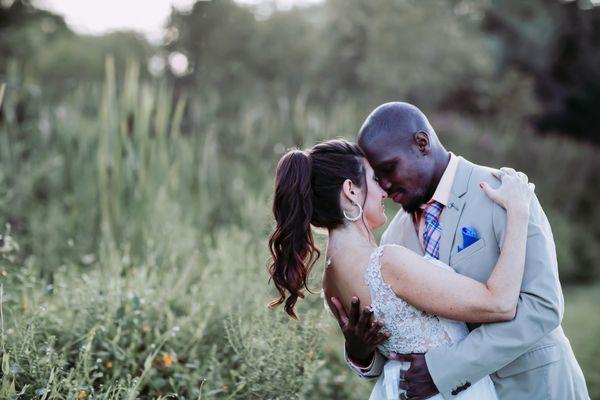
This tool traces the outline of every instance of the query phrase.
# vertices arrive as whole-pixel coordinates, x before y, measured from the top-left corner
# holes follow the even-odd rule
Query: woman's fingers
[[[522,182],[527,183],[528,183],[528,176],[524,173],[518,170],[517,175]]]
[[[490,173],[494,176],[494,177],[501,181],[503,176],[506,174],[503,171],[499,170],[495,170]]]
[[[494,201],[498,200],[498,191],[497,189],[493,189],[488,183],[484,182],[480,183],[481,188],[488,197]]]
[[[508,167],[503,167],[499,169],[501,170],[501,171],[509,175],[515,176],[517,175],[517,171],[515,169]]]

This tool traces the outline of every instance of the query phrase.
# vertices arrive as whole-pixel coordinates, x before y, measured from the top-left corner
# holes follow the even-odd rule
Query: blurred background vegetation
[[[566,300],[565,328],[584,371],[593,399],[600,399],[600,319],[596,310],[600,295],[600,209],[594,204],[600,188],[600,112],[600,9],[594,1],[518,0],[327,0],[300,7],[282,9],[267,1],[250,6],[227,0],[199,1],[187,10],[173,8],[160,43],[149,42],[143,35],[125,30],[95,37],[74,32],[61,17],[26,0],[1,0],[0,5],[0,210],[1,398],[79,399],[150,398],[367,399],[372,385],[351,374],[342,361],[342,338],[334,321],[324,312],[320,296],[310,294],[300,307],[300,322],[289,321],[283,311],[264,308],[275,292],[267,283],[267,239],[271,225],[270,204],[275,164],[289,146],[307,147],[323,139],[342,136],[352,140],[366,115],[380,103],[396,100],[413,102],[426,113],[447,148],[476,162],[496,167],[509,165],[528,173],[552,224]],[[318,293],[322,263],[318,263],[311,288]]]

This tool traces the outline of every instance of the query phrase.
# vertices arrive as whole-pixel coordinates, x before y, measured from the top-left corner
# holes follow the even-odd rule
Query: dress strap
[[[384,282],[381,272],[381,257],[383,254],[385,244],[376,248],[371,255],[364,277],[365,284],[369,287],[373,301],[389,294],[390,289],[391,291],[390,285]]]

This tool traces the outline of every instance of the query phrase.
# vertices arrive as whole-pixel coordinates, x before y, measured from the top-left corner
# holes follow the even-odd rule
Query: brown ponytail
[[[320,254],[314,242],[311,230],[311,224],[318,227],[333,229],[345,223],[339,201],[341,186],[346,179],[350,179],[355,185],[363,186],[365,172],[363,162],[364,155],[357,145],[344,140],[331,140],[314,146],[310,151],[291,150],[282,157],[277,167],[273,205],[273,212],[276,224],[269,241],[271,257],[269,264],[270,282],[272,278],[280,297],[270,302],[269,307],[273,308],[285,301],[284,309],[292,318],[297,319],[295,307],[298,298],[304,298],[303,287],[310,292],[307,286],[307,281],[310,271]],[[289,295],[286,300],[286,291]]]
[[[292,150],[282,157],[277,168],[273,208],[276,224],[275,230],[268,241],[272,257],[269,267],[269,271],[280,296],[269,304],[270,309],[285,301],[284,309],[292,318],[298,319],[294,308],[298,298],[304,298],[302,287],[308,289],[306,281],[310,270],[321,253],[315,246],[310,225],[313,212],[311,184],[311,162],[308,154],[299,150]],[[286,301],[286,289],[290,294]]]

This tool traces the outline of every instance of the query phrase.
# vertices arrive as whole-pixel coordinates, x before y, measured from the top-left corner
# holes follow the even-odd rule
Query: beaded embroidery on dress
[[[385,247],[381,246],[376,249],[371,256],[364,279],[369,288],[371,296],[371,307],[376,320],[385,320],[385,324],[382,330],[390,333],[391,337],[377,348],[388,358],[391,351],[401,354],[422,353],[433,347],[452,344],[450,333],[446,331],[442,322],[435,316],[421,311],[409,304],[404,300],[396,296],[388,283],[384,282],[381,272],[380,258]]]

